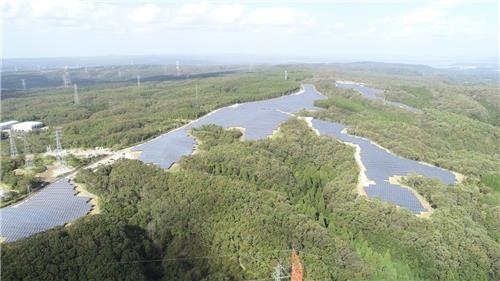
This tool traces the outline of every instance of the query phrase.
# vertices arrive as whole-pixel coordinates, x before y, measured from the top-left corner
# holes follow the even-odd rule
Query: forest
[[[100,214],[83,217],[68,226],[56,228],[16,242],[2,245],[2,280],[270,280],[277,265],[283,266],[285,276],[290,270],[290,256],[292,248],[297,250],[304,266],[304,280],[500,280],[500,176],[498,172],[499,106],[495,86],[450,84],[433,76],[381,74],[318,67],[310,76],[301,72],[301,79],[312,83],[329,99],[316,102],[322,110],[300,114],[350,125],[350,133],[367,137],[401,156],[426,162],[462,173],[466,179],[457,185],[447,186],[437,180],[411,175],[404,178],[404,183],[414,189],[430,203],[434,210],[430,218],[420,218],[395,205],[357,195],[356,188],[359,170],[354,159],[354,149],[329,137],[317,136],[302,119],[290,117],[271,138],[257,141],[241,141],[241,131],[209,125],[190,131],[199,143],[197,153],[183,158],[175,167],[167,171],[135,160],[122,160],[94,171],[82,169],[76,179],[99,197]],[[413,113],[362,98],[357,92],[335,88],[334,80],[356,80],[384,90],[387,99],[406,103],[420,109],[421,113]],[[193,90],[197,82],[202,93],[202,82],[184,81],[178,87],[191,95],[190,104],[210,110],[209,98],[197,105]],[[255,97],[255,88],[249,87],[241,90],[248,99]],[[151,105],[177,103],[170,95],[171,100],[156,99]],[[117,112],[104,110],[112,121],[122,118]],[[230,102],[239,98],[228,93],[229,97],[218,100]],[[198,114],[191,111],[183,119],[195,118]],[[159,90],[151,83],[151,98]],[[147,106],[139,102],[137,113]],[[110,97],[117,90],[104,90]],[[134,92],[129,98],[141,96],[140,92]],[[155,126],[162,126],[159,118]],[[96,132],[105,127],[95,127]]]
[[[500,100],[498,96],[498,85],[492,84],[467,86],[446,83],[433,77],[409,76],[387,76],[379,74],[366,74],[361,74],[319,74],[315,80],[318,91],[328,96],[328,100],[318,101],[316,105],[325,109],[309,115],[322,119],[335,121],[350,125],[350,133],[368,138],[397,154],[413,160],[422,161],[467,175],[469,179],[500,178],[499,168],[500,110]],[[386,106],[380,101],[375,101],[363,98],[359,92],[335,87],[335,80],[360,79],[360,75],[371,87],[385,90],[381,94],[388,100],[403,102],[422,111],[418,113],[412,113],[396,107]],[[500,189],[498,181],[495,188]]]
[[[283,70],[279,68],[266,68],[250,73],[240,72],[205,78],[187,78],[168,81],[143,82],[139,88],[135,82],[126,84],[116,84],[111,76],[107,84],[100,84],[78,88],[79,104],[74,103],[74,88],[41,88],[26,92],[20,91],[13,97],[2,98],[2,122],[7,120],[28,121],[42,121],[50,129],[35,132],[27,137],[30,152],[37,153],[45,152],[47,145],[55,146],[54,137],[56,127],[62,127],[62,147],[67,148],[83,148],[106,147],[115,149],[127,147],[152,138],[178,127],[215,109],[236,103],[259,100],[278,96],[296,91],[301,85],[297,82],[311,76],[306,71],[289,69],[288,81],[283,79]],[[2,155],[8,155],[8,140],[2,140]],[[22,139],[18,139],[18,150],[23,153]],[[107,71],[115,73],[119,70],[113,69]]]
[[[232,104],[275,97],[296,91],[301,87],[298,81],[311,76],[307,72],[290,68],[287,81],[283,79],[283,70],[278,67],[256,68],[254,72],[198,73],[202,71],[214,71],[215,67],[201,70],[194,66],[186,67],[184,71],[189,70],[194,73],[187,77],[171,75],[163,76],[163,68],[156,66],[122,66],[120,67],[106,67],[85,73],[83,69],[70,70],[70,75],[78,81],[86,76],[98,81],[85,87],[79,87],[79,104],[74,103],[74,88],[51,87],[47,86],[26,91],[18,91],[13,95],[2,96],[1,108],[3,121],[11,120],[24,121],[41,121],[48,126],[47,130],[35,131],[29,134],[20,135],[13,139],[20,154],[15,158],[9,158],[9,139],[1,140],[1,152],[0,179],[11,191],[8,196],[15,201],[24,197],[28,190],[35,190],[44,184],[35,176],[45,170],[48,164],[54,162],[55,158],[41,155],[50,147],[55,150],[55,131],[58,127],[62,128],[62,149],[106,147],[116,149],[129,147],[156,137],[218,108]],[[139,88],[134,82],[119,81],[118,73],[125,78],[140,72],[143,77],[143,82]],[[68,154],[66,161],[76,168],[88,162],[89,159],[78,159]],[[34,154],[33,168],[19,173],[25,166],[25,157],[29,154]],[[44,73],[46,79],[55,79],[63,72],[55,70]],[[21,73],[15,73],[10,76],[23,77]]]

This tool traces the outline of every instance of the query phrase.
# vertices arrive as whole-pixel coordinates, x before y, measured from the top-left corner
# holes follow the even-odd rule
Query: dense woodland
[[[87,73],[82,69],[72,70],[71,74],[77,82],[86,77],[95,84],[79,88],[79,105],[74,104],[73,88],[50,87],[24,91],[17,91],[15,95],[2,96],[1,109],[1,120],[41,121],[48,125],[48,129],[18,136],[14,139],[20,155],[14,159],[9,158],[9,139],[1,140],[1,150],[0,181],[13,191],[8,194],[8,198],[19,199],[30,190],[34,190],[43,184],[34,175],[44,170],[53,159],[45,159],[40,153],[46,152],[47,146],[55,147],[55,131],[58,126],[62,128],[62,148],[83,148],[106,147],[115,149],[124,148],[147,140],[180,126],[217,108],[231,104],[280,96],[298,90],[301,85],[297,82],[311,75],[305,72],[289,69],[288,81],[283,79],[283,70],[279,68],[268,68],[264,71],[259,71],[250,73],[242,72],[196,74],[196,67],[188,68],[195,73],[189,80],[186,75],[178,76],[160,76],[163,72],[163,67],[126,66],[94,69]],[[134,77],[139,72],[143,77],[143,82],[139,88],[133,83],[124,81],[117,83],[119,73],[125,77]],[[34,168],[19,174],[18,169],[24,168],[24,155],[35,153]],[[47,71],[43,76],[48,80],[60,78],[61,71]],[[69,155],[66,160],[73,167],[82,166],[81,161]],[[15,72],[16,79],[23,76]]]
[[[500,100],[498,96],[498,86],[489,85],[475,86],[451,85],[430,78],[414,77],[389,77],[371,74],[363,76],[369,86],[385,90],[380,94],[388,100],[400,101],[419,109],[420,113],[413,113],[396,107],[384,105],[383,101],[375,101],[363,98],[361,94],[353,90],[335,88],[335,80],[341,80],[347,77],[345,73],[333,76],[319,75],[315,84],[318,90],[330,98],[326,100],[319,101],[315,104],[326,109],[312,114],[316,117],[348,124],[350,133],[368,138],[399,155],[412,159],[429,163],[478,178],[490,178],[495,177],[500,181],[499,167],[500,111]],[[359,74],[347,76],[351,79],[361,79]]]
[[[10,120],[27,121],[39,120],[49,126],[49,130],[36,132],[28,136],[28,148],[31,152],[40,153],[45,151],[48,145],[55,146],[54,136],[56,127],[62,127],[62,147],[67,148],[90,148],[99,147],[124,148],[152,138],[180,126],[217,108],[231,104],[264,99],[278,96],[298,90],[300,86],[298,81],[310,76],[307,72],[289,70],[288,80],[283,80],[283,69],[246,73],[235,73],[213,77],[194,79],[178,79],[171,81],[143,82],[139,88],[135,83],[95,85],[79,88],[79,105],[74,105],[74,88],[54,88],[42,89],[25,92],[20,91],[15,96],[2,99],[2,121]],[[8,155],[8,140],[2,140],[2,154]],[[18,151],[23,152],[22,139],[17,139]]]
[[[290,266],[290,250],[295,247],[304,265],[306,280],[500,280],[500,177],[498,173],[498,125],[495,120],[499,110],[489,86],[466,87],[436,83],[423,86],[421,77],[405,77],[396,83],[382,76],[367,75],[366,79],[386,86],[387,94],[423,110],[417,115],[361,98],[356,92],[334,88],[333,79],[356,79],[360,73],[335,74],[316,73],[313,82],[329,99],[316,103],[325,110],[301,113],[324,119],[340,121],[351,126],[351,132],[368,137],[399,154],[458,171],[466,175],[466,180],[459,185],[447,186],[438,181],[414,175],[405,178],[405,184],[415,189],[432,205],[434,211],[429,218],[421,218],[391,204],[365,198],[356,194],[358,168],[354,160],[354,149],[328,137],[316,136],[303,120],[290,118],[273,137],[258,141],[240,141],[241,132],[211,125],[191,130],[200,143],[198,153],[184,158],[169,172],[134,160],[123,160],[95,171],[82,170],[76,179],[98,196],[102,213],[82,218],[67,227],[61,227],[12,243],[2,245],[2,280],[245,280],[270,278],[278,262],[289,272]],[[488,100],[483,116],[457,109],[447,103],[460,102],[475,104],[471,100]],[[472,94],[478,87],[484,90]]]

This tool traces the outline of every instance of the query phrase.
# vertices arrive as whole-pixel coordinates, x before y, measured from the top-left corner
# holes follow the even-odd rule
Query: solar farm
[[[384,104],[389,105],[400,108],[406,110],[410,112],[417,113],[421,111],[416,108],[407,105],[399,102],[389,101],[385,100],[384,93],[383,95],[383,90],[376,89],[364,86],[365,85],[361,83],[349,82],[341,82],[339,81],[335,83],[335,87],[346,89],[352,89],[357,91],[363,95],[366,98],[374,100],[379,100],[384,102]]]
[[[139,159],[146,163],[153,163],[167,169],[183,156],[191,154],[196,141],[188,133],[191,128],[199,127],[206,124],[216,124],[226,128],[233,127],[245,127],[245,139],[254,140],[266,138],[284,122],[290,115],[305,109],[319,109],[313,105],[315,100],[327,98],[315,90],[312,85],[304,85],[304,90],[300,93],[258,102],[252,102],[221,108],[191,123],[143,144],[136,146],[133,150],[142,152]],[[455,180],[454,173],[446,170],[396,156],[366,139],[342,133],[346,126],[338,123],[312,119],[312,126],[322,134],[334,137],[342,141],[352,143],[360,146],[360,158],[366,168],[366,174],[368,179],[376,183],[363,187],[370,198],[378,198],[383,201],[391,202],[416,214],[426,211],[411,190],[399,185],[388,183],[389,178],[396,175],[405,176],[411,173],[419,174],[431,178],[437,178],[447,184],[453,184]],[[76,197],[74,187],[64,178],[46,187],[18,205],[6,207],[1,210],[1,236],[10,242],[62,225],[85,215],[90,211],[89,197]],[[362,86],[362,90],[373,94],[375,90]],[[353,87],[360,88],[358,84],[348,84]]]
[[[376,182],[364,187],[366,192],[369,197],[375,197],[387,202],[391,202],[399,206],[410,210],[412,213],[417,214],[426,210],[410,190],[402,186],[388,183],[389,178],[396,175],[403,176],[414,173],[431,178],[437,178],[446,184],[453,184],[455,181],[455,175],[450,171],[440,168],[420,163],[416,161],[406,159],[395,155],[378,146],[369,140],[362,138],[342,133],[346,126],[338,123],[328,122],[320,120],[312,120],[313,126],[323,135],[327,135],[332,136],[342,141],[354,144],[360,146],[360,157],[366,169],[366,174],[369,180]]]
[[[304,91],[300,93],[257,102],[250,102],[222,108],[215,111],[187,125],[172,131],[146,143],[134,147],[133,150],[142,151],[139,159],[146,163],[154,163],[166,169],[176,162],[183,156],[191,154],[196,141],[188,133],[191,128],[196,128],[208,124],[215,124],[225,128],[236,127],[245,127],[245,139],[250,140],[257,140],[266,138],[274,132],[279,126],[283,122],[289,118],[291,113],[296,113],[304,109],[319,109],[313,105],[315,100],[327,98],[317,92],[312,85],[304,85]]]
[[[27,199],[16,205],[5,207],[0,210],[1,236],[5,238],[7,242],[12,242],[55,227],[63,225],[87,214],[91,209],[89,202],[90,198],[86,197],[75,196],[76,191],[67,178],[63,178],[47,186]]]
[[[235,127],[245,127],[245,139],[254,140],[266,138],[284,122],[290,115],[305,109],[319,109],[313,105],[315,100],[327,98],[315,90],[312,85],[304,85],[304,91],[298,94],[285,96],[263,101],[252,102],[221,108],[183,127],[170,132],[149,142],[135,147],[134,150],[142,151],[140,160],[147,163],[154,163],[163,168],[168,168],[183,156],[191,154],[196,140],[187,133],[192,128],[199,127],[206,124],[215,124],[226,128]],[[376,184],[363,187],[369,197],[375,197],[387,202],[391,202],[416,214],[426,210],[410,190],[399,185],[388,183],[389,177],[397,175],[404,176],[413,173],[419,174],[431,178],[437,178],[447,184],[455,183],[455,177],[452,172],[436,167],[426,165],[394,155],[366,139],[341,133],[347,127],[339,123],[322,121],[313,119],[312,124],[323,135],[328,135],[343,141],[359,145],[361,149],[361,160],[367,169],[366,173],[369,179],[375,182]],[[374,99],[378,90],[356,84],[338,84],[339,87],[356,89],[363,92],[366,97]]]

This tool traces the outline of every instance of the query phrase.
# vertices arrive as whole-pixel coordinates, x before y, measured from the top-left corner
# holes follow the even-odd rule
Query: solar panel
[[[289,118],[289,113],[295,113],[305,109],[320,109],[314,106],[314,101],[327,98],[316,91],[312,85],[304,85],[304,92],[300,94],[283,96],[277,98],[261,101],[244,103],[237,106],[230,106],[219,109],[207,115],[184,127],[171,131],[160,137],[141,145],[135,147],[133,150],[142,151],[139,159],[146,163],[154,163],[165,169],[169,167],[183,156],[191,154],[196,141],[186,133],[192,128],[197,128],[209,124],[215,124],[225,128],[234,127],[246,127],[245,136],[246,140],[253,140],[264,139],[270,135],[277,129],[280,124]]]
[[[444,169],[427,165],[392,154],[373,143],[365,139],[359,137],[343,134],[342,131],[347,126],[337,123],[328,122],[320,120],[312,120],[313,126],[323,135],[328,135],[336,138],[342,141],[353,143],[360,147],[360,158],[366,169],[366,174],[369,179],[375,182],[375,184],[364,187],[367,194],[370,198],[376,197],[383,201],[390,202],[407,209],[416,214],[426,210],[410,190],[399,185],[389,184],[388,179],[393,176],[405,176],[412,173],[416,173],[431,178],[437,178],[446,184],[452,184],[456,181],[453,173]]]
[[[222,108],[207,115],[186,126],[177,129],[146,143],[136,146],[133,150],[142,151],[139,159],[144,162],[157,164],[163,168],[168,168],[183,156],[191,154],[196,141],[186,133],[192,128],[196,128],[208,124],[216,124],[226,128],[231,127],[246,127],[246,139],[255,140],[266,138],[283,122],[290,117],[288,113],[295,113],[305,109],[320,109],[314,106],[314,101],[327,98],[315,90],[312,85],[304,85],[304,91],[300,94],[284,96],[263,101],[251,102]],[[443,169],[422,164],[418,162],[402,158],[385,151],[368,140],[342,133],[346,126],[338,123],[316,120],[312,120],[312,124],[323,135],[329,135],[342,141],[354,143],[361,147],[360,157],[367,170],[365,175],[376,184],[364,187],[370,198],[379,198],[384,201],[391,202],[409,210],[414,213],[419,213],[425,209],[411,191],[398,185],[394,185],[387,182],[388,178],[395,175],[405,176],[409,173],[416,173],[433,178],[437,178],[447,184],[452,184],[456,180],[452,172]],[[17,206],[11,206],[1,209],[1,236],[6,237],[8,243],[69,222],[90,212],[89,197],[74,197],[75,191],[66,178],[49,185]],[[336,84],[340,87],[352,87],[372,98],[376,98],[377,90],[355,84],[343,85]]]
[[[140,158],[143,162],[157,164],[163,168],[168,168],[183,156],[191,154],[195,141],[187,132],[192,128],[196,128],[208,124],[215,124],[226,128],[231,127],[246,127],[245,138],[251,140],[256,140],[266,138],[283,122],[290,117],[287,113],[295,113],[303,109],[319,109],[313,105],[315,100],[327,98],[315,90],[312,85],[304,85],[304,92],[297,95],[289,95],[267,100],[241,104],[237,106],[230,106],[219,109],[182,128],[170,132],[157,139],[136,147],[135,150],[142,150]],[[424,165],[418,162],[399,157],[388,152],[366,139],[341,133],[347,126],[337,123],[318,120],[312,120],[313,125],[323,135],[329,135],[343,141],[357,144],[361,147],[360,157],[367,170],[366,175],[377,184],[365,188],[369,197],[377,197],[384,201],[388,201],[408,209],[414,213],[418,213],[424,209],[413,194],[407,189],[403,187],[386,183],[389,177],[397,175],[404,176],[410,173],[416,173],[432,178],[437,178],[448,184],[454,183],[455,177],[451,172],[440,168]],[[377,99],[378,90],[356,84],[336,83],[337,87],[356,89],[368,98]]]
[[[396,107],[415,113],[420,112],[420,110],[402,103],[391,101],[386,101],[382,96],[376,95],[384,91],[368,87],[366,87],[358,83],[335,82],[336,87],[346,89],[352,89],[357,91],[365,97],[369,99],[383,101],[386,105],[390,105]]]
[[[0,218],[1,228],[0,236],[5,237],[7,242],[12,242],[49,229],[67,223],[87,214],[91,208],[88,197],[80,197],[74,196],[75,192],[74,188],[65,178],[47,186],[19,204],[6,207],[0,210],[1,214]]]

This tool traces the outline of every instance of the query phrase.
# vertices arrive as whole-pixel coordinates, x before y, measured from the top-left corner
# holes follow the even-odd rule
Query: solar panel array
[[[363,84],[350,82],[336,82],[335,85],[336,87],[346,89],[352,89],[357,91],[367,98],[372,99],[378,99],[380,98],[377,94],[382,92],[382,90],[374,89],[375,88],[365,87]]]
[[[0,209],[0,217],[1,231],[0,236],[5,237],[7,242],[12,242],[52,228],[56,226],[63,225],[87,214],[91,210],[91,205],[87,202],[91,199],[87,197],[74,196],[76,192],[66,177],[47,186],[19,204],[10,206]]]
[[[414,113],[420,112],[420,110],[402,103],[391,101],[389,101],[385,100],[382,96],[376,95],[384,91],[367,87],[366,88],[363,84],[357,83],[335,82],[336,87],[347,89],[352,89],[356,90],[361,93],[364,97],[375,100],[379,100],[384,101],[385,104],[401,108]]]
[[[373,198],[378,198],[382,201],[389,202],[393,203],[403,208],[407,209],[414,214],[418,214],[426,210],[415,196],[410,190],[399,185],[396,185],[385,182],[377,182],[377,185],[370,185],[364,188],[366,192],[368,197]]]
[[[154,163],[165,169],[170,167],[174,163],[178,161],[182,156],[191,154],[196,140],[187,134],[191,128],[196,128],[208,124],[215,124],[225,128],[234,127],[242,127],[246,128],[245,135],[246,140],[256,140],[265,138],[273,133],[279,126],[279,125],[290,117],[287,113],[295,113],[305,109],[319,109],[313,105],[315,100],[327,98],[316,91],[312,85],[304,85],[304,91],[299,94],[289,95],[262,101],[250,102],[222,108],[215,111],[185,126],[167,133],[162,136],[133,148],[133,150],[142,151],[139,159],[146,163]]]
[[[224,107],[205,116],[187,125],[172,131],[146,143],[137,146],[132,149],[141,152],[140,160],[147,163],[154,163],[164,168],[168,168],[183,156],[191,154],[195,141],[187,132],[192,128],[199,127],[206,124],[216,124],[226,128],[231,127],[242,127],[246,128],[245,138],[251,140],[262,139],[270,135],[284,121],[290,117],[287,113],[295,113],[305,109],[319,109],[314,106],[314,100],[327,98],[315,90],[312,85],[304,85],[304,91],[299,94],[289,95],[268,100],[246,103],[235,106]],[[401,186],[388,183],[388,178],[395,175],[403,176],[412,173],[438,178],[448,185],[454,183],[455,177],[452,172],[439,168],[426,165],[391,154],[368,140],[342,133],[346,126],[338,123],[316,120],[312,120],[313,125],[321,134],[335,137],[341,140],[359,145],[361,149],[361,160],[366,168],[366,176],[376,184],[363,187],[369,197],[377,197],[384,201],[391,202],[409,210],[414,213],[419,213],[425,209],[410,190]],[[76,197],[74,187],[65,179],[61,179],[38,192],[18,205],[5,207],[0,210],[1,236],[10,242],[38,233],[74,220],[88,213],[91,208],[88,197]],[[377,90],[355,84],[342,85],[338,82],[336,86],[354,88],[370,97],[376,97]]]
[[[363,187],[369,197],[377,197],[384,201],[388,201],[407,209],[416,214],[426,210],[420,203],[412,192],[408,189],[401,186],[388,183],[389,177],[396,176],[404,176],[414,173],[431,178],[436,178],[447,184],[453,184],[455,181],[455,175],[450,171],[437,167],[424,164],[397,156],[378,146],[374,143],[366,139],[342,133],[346,126],[338,123],[322,121],[323,120],[312,120],[313,126],[323,135],[327,135],[335,137],[342,141],[353,143],[360,147],[360,158],[366,169],[366,174],[369,180],[373,180],[376,184]]]
[[[247,103],[225,107],[211,113],[188,125],[170,132],[158,138],[133,148],[142,152],[140,158],[144,162],[157,164],[163,168],[168,168],[183,156],[191,154],[195,141],[187,132],[192,128],[199,127],[206,124],[216,124],[226,128],[231,127],[246,127],[245,138],[251,140],[263,139],[271,134],[283,122],[290,117],[287,113],[296,113],[303,109],[319,109],[313,105],[315,100],[327,98],[315,90],[312,85],[304,85],[304,90],[301,94],[289,95],[267,100]],[[392,202],[415,213],[419,213],[426,210],[409,189],[397,185],[387,183],[389,177],[397,175],[404,176],[410,173],[415,173],[430,177],[438,178],[448,185],[455,182],[455,176],[449,171],[435,167],[424,165],[418,162],[402,158],[392,154],[365,139],[341,133],[346,126],[338,123],[316,120],[312,120],[314,127],[318,129],[321,134],[333,136],[343,141],[354,143],[359,145],[361,149],[361,159],[367,169],[366,173],[369,179],[375,181],[375,185],[366,186],[365,189],[369,197],[377,197],[384,201]],[[359,84],[337,82],[338,87],[355,89],[367,97],[373,99],[380,99],[376,94],[381,91]],[[408,106],[408,110],[414,109]]]

